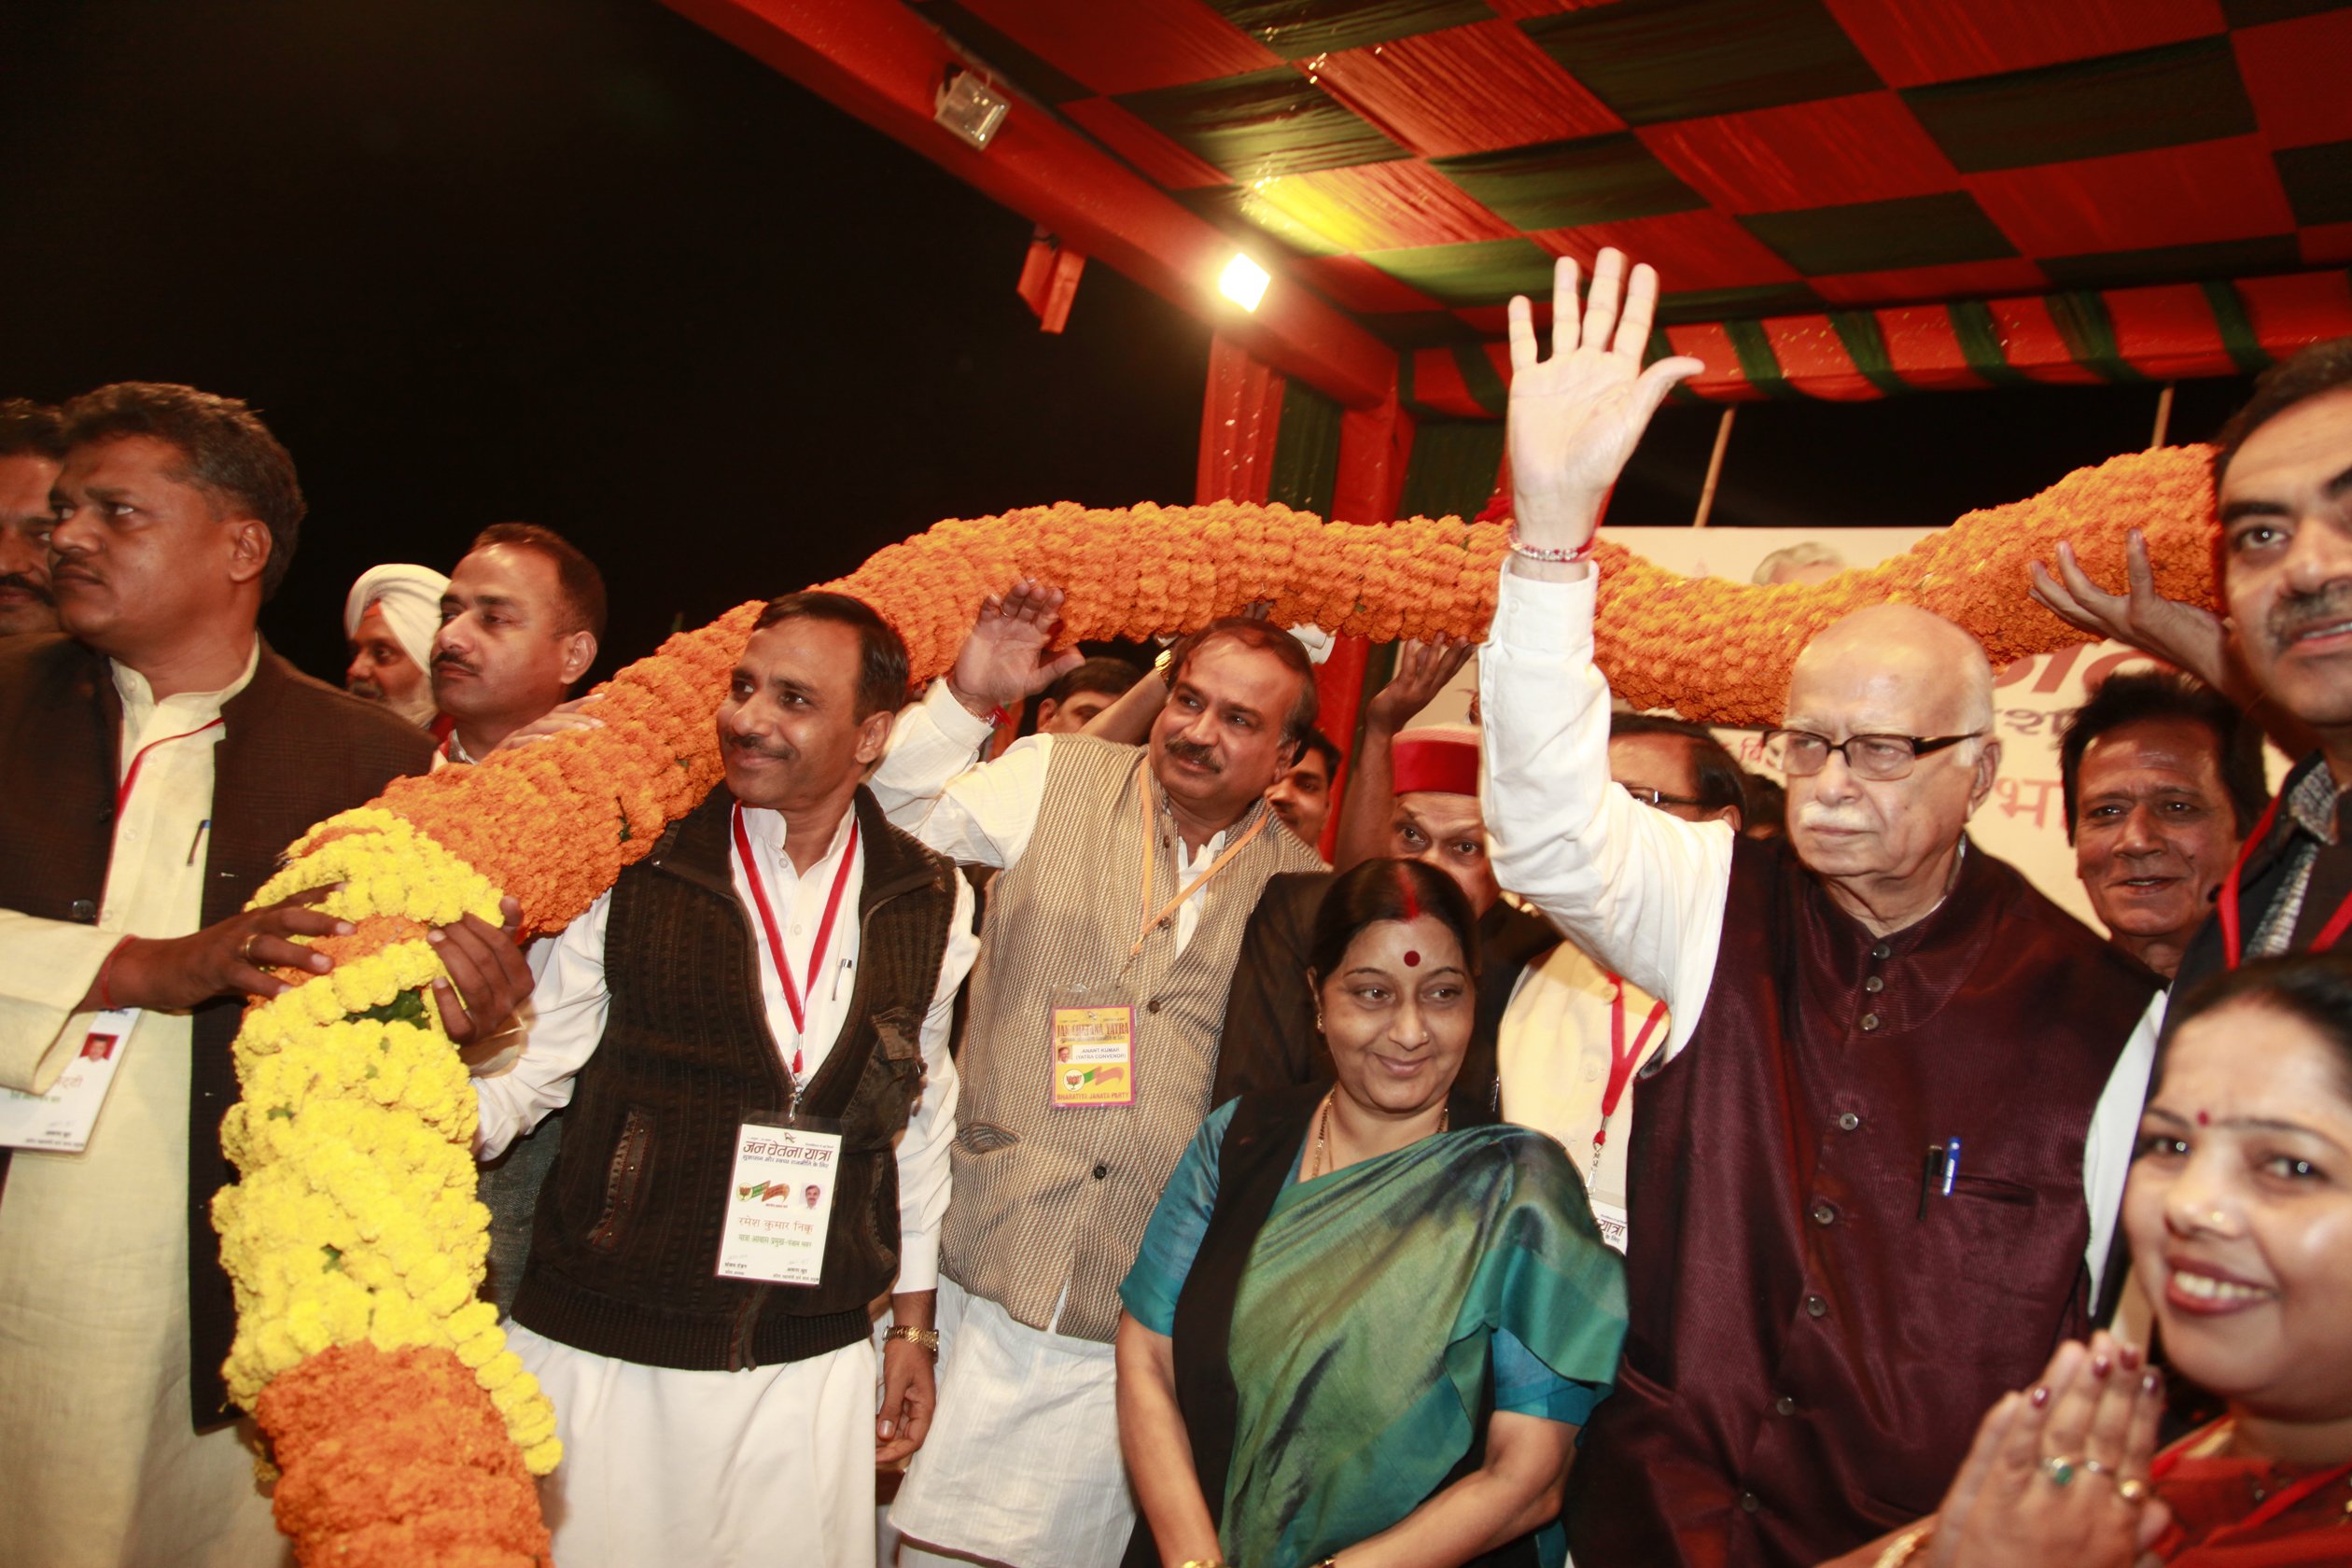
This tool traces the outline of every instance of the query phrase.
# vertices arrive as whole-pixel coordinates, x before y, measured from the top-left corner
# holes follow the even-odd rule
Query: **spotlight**
[[[952,70],[935,95],[934,121],[974,148],[985,149],[1001,126],[1010,109],[1009,100],[968,71]]]
[[[1224,270],[1219,284],[1221,292],[1246,311],[1254,312],[1260,303],[1270,280],[1268,273],[1245,255],[1237,252]]]

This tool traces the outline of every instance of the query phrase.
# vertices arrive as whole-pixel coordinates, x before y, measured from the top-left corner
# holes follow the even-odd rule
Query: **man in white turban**
[[[369,569],[354,583],[347,596],[343,620],[351,655],[345,678],[346,690],[356,695],[385,704],[393,712],[421,726],[430,726],[438,714],[429,676],[430,653],[449,578],[430,568],[413,564],[383,564]]]

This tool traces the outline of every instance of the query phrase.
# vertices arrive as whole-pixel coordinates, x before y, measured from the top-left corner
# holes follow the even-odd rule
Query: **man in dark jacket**
[[[430,758],[425,732],[294,671],[256,635],[257,612],[287,570],[303,509],[291,460],[245,404],[178,386],[124,383],[77,398],[63,410],[68,448],[53,490],[52,590],[67,635],[15,637],[0,654],[0,1085],[35,1095],[113,1063],[103,1116],[21,1135],[0,1209],[0,1450],[10,1455],[9,1506],[0,1510],[0,1561],[49,1563],[273,1562],[283,1549],[237,1433],[218,1373],[234,1324],[208,1204],[229,1176],[217,1127],[237,1093],[229,1052],[245,998],[284,990],[272,968],[325,972],[331,964],[293,939],[332,932],[339,923],[297,903],[245,910],[283,848],[317,820],[364,802]],[[469,917],[440,947],[457,987],[439,997],[452,1038],[468,1042],[505,1016],[528,984],[519,955],[497,930]]]
[[[859,1568],[873,1562],[875,1466],[913,1453],[932,1413],[933,1291],[958,1087],[946,1043],[955,996],[976,954],[970,886],[950,862],[889,825],[861,781],[882,751],[908,677],[899,635],[861,600],[813,591],[774,601],[760,616],[717,719],[726,778],[540,955],[528,1046],[509,1072],[477,1079],[480,1152],[491,1156],[553,1109],[569,1104],[565,1136],[541,1193],[510,1342],[554,1399],[567,1459],[553,1480],[555,1556],[569,1568],[637,1568],[693,1542],[695,1561],[770,1560]],[[868,1304],[891,1297],[878,1424]]]

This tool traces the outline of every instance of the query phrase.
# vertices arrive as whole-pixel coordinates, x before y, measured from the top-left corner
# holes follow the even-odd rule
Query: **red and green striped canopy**
[[[1553,258],[1617,245],[1656,264],[1666,283],[1660,340],[1709,362],[1693,396],[1857,398],[2026,381],[2114,382],[2244,372],[2316,338],[2352,332],[2352,6],[2306,0],[917,0],[914,14],[1176,200],[1264,253],[1407,355],[1412,403],[1429,413],[1477,417],[1501,406],[1503,304],[1513,292],[1542,293]]]

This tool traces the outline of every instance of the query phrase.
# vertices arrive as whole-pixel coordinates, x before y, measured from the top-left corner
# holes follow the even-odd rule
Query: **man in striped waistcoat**
[[[1120,1312],[1117,1293],[1166,1180],[1209,1108],[1225,997],[1245,924],[1267,878],[1321,863],[1264,805],[1264,791],[1292,763],[1317,713],[1311,665],[1294,638],[1253,620],[1222,620],[1180,644],[1167,665],[1169,698],[1143,748],[1077,735],[1038,735],[948,781],[989,731],[989,714],[1060,671],[1041,661],[1060,594],[1025,583],[987,606],[953,674],[903,718],[873,788],[887,809],[932,848],[1004,870],[991,886],[959,1069],[964,1086],[942,1253],[940,1411],[892,1511],[904,1563],[975,1561],[1024,1568],[1099,1568],[1121,1558],[1135,1519],[1119,1456],[1111,1343]]]

